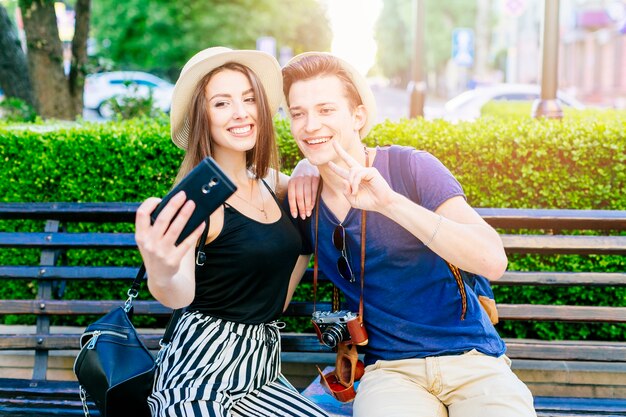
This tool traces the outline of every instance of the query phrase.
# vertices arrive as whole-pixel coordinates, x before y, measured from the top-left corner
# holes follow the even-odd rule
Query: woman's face
[[[250,150],[255,146],[258,132],[257,119],[258,112],[255,95],[248,79],[242,72],[226,69],[213,75],[207,85],[205,92],[208,103],[208,111],[211,135],[213,139],[214,151],[218,151],[221,148],[225,150],[233,150],[243,152]]]

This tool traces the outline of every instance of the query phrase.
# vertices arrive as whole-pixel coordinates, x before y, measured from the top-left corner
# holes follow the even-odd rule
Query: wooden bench
[[[123,291],[118,300],[86,300],[61,298],[52,290],[66,282],[85,281],[130,281],[136,274],[137,266],[94,266],[83,264],[73,254],[78,248],[94,253],[107,249],[135,250],[134,237],[127,223],[133,223],[137,203],[0,203],[0,220],[15,220],[19,223],[9,231],[0,226],[0,246],[3,250],[36,251],[40,260],[29,265],[0,265],[0,280],[23,280],[35,282],[36,294],[33,299],[0,300],[0,314],[35,315],[36,323],[31,334],[10,331],[14,326],[5,326],[5,333],[0,334],[0,354],[27,352],[32,355],[32,374],[12,379],[0,366],[0,415],[82,415],[76,381],[54,381],[49,364],[58,352],[76,353],[81,328],[51,327],[50,320],[55,316],[102,315],[123,302]],[[507,339],[508,354],[514,361],[514,370],[529,386],[536,396],[536,405],[539,415],[626,415],[626,342],[578,341],[550,341]],[[478,209],[485,220],[502,231],[502,237],[508,253],[626,255],[626,211]],[[622,302],[619,307],[589,306],[499,304],[500,321],[519,320],[612,323],[626,323],[626,304]],[[508,272],[495,285],[583,286],[626,287],[626,273],[584,272],[537,272]],[[282,337],[283,360],[304,378],[295,386],[303,388],[315,377],[314,365],[326,366],[334,363],[334,355],[318,342],[313,334],[284,333]],[[135,313],[166,318],[170,310],[151,300],[146,288],[135,303]],[[313,305],[310,301],[293,301],[285,316],[310,317]],[[103,231],[75,232],[78,222],[114,225]],[[156,351],[162,330],[145,333],[144,340],[148,347]],[[572,230],[600,231],[600,235],[566,235],[561,232]],[[323,402],[326,398],[315,394],[315,383],[305,390]],[[349,413],[349,406],[337,408],[338,415]],[[318,309],[330,308],[329,303],[318,303]],[[524,230],[524,234],[508,234]]]

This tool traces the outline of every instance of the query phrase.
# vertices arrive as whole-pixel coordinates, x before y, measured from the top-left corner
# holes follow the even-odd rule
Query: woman
[[[185,202],[184,192],[172,198],[151,227],[149,216],[160,200],[151,197],[138,208],[136,222],[136,240],[147,269],[149,290],[164,305],[174,308],[188,307],[176,328],[173,339],[157,372],[155,386],[149,402],[153,416],[322,416],[326,414],[294,390],[280,383],[280,324],[276,320],[288,304],[294,289],[307,265],[308,256],[300,256],[301,238],[288,217],[281,208],[272,189],[273,184],[287,184],[278,173],[278,159],[272,120],[282,98],[282,80],[279,65],[271,55],[257,51],[235,51],[216,46],[199,52],[184,67],[173,93],[171,116],[172,140],[186,152],[177,178],[178,182],[206,156],[212,156],[238,188],[225,204],[210,216],[205,248],[206,262],[196,262],[196,245],[206,225],[201,226],[177,247],[174,242],[193,209],[193,202]],[[171,227],[167,226],[180,209]]]

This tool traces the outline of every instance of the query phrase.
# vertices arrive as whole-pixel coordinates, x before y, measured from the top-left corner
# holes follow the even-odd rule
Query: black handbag
[[[87,396],[92,399],[103,417],[125,416],[150,417],[147,399],[153,388],[155,372],[165,348],[169,345],[177,321],[184,310],[175,310],[170,319],[163,337],[160,342],[161,349],[155,358],[140,339],[131,321],[133,309],[132,303],[137,294],[145,273],[145,267],[142,265],[128,292],[128,298],[124,306],[118,307],[88,326],[80,338],[81,349],[75,361],[73,369],[80,385],[80,395],[85,416],[90,417],[87,405]]]

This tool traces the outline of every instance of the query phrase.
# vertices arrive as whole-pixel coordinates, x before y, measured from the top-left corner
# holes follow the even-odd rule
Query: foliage
[[[377,45],[377,60],[379,68],[385,76],[395,81],[402,86],[410,79],[411,58],[414,54],[413,40],[415,31],[415,17],[416,13],[414,0],[386,0],[376,25],[375,34]],[[451,55],[452,33],[454,28],[459,27],[473,28],[475,24],[476,12],[476,3],[463,0],[450,0],[445,2],[434,0],[424,0],[424,24],[425,66],[427,71],[440,70],[444,67]]]
[[[586,111],[569,113],[562,121],[534,120],[528,116],[484,117],[473,123],[450,124],[444,121],[406,120],[397,123],[387,122],[376,126],[365,141],[370,145],[403,144],[429,151],[441,160],[461,182],[471,205],[477,207],[608,209],[626,210],[626,117],[619,111]],[[183,153],[170,142],[168,124],[161,120],[142,119],[113,123],[64,126],[52,125],[28,125],[0,126],[0,159],[6,162],[0,165],[0,201],[140,201],[151,195],[164,195],[171,186]],[[626,306],[626,288],[576,287],[496,287],[496,300],[501,303],[573,304]],[[498,326],[502,335],[521,337],[624,340],[626,326],[618,324],[570,324],[545,322],[529,323],[505,322]],[[524,271],[625,271],[625,257],[604,255],[518,256],[510,256],[509,269]],[[73,251],[66,256],[69,264],[118,265],[138,265],[137,251],[115,252]],[[83,298],[118,298],[124,286],[81,282],[67,285],[65,296]],[[290,134],[288,120],[277,118],[275,122],[284,171],[289,172],[301,157]],[[35,283],[5,281],[0,288],[0,298],[34,298],[37,290]],[[37,250],[15,250],[1,249],[0,264],[37,264],[39,260]],[[0,221],[1,230],[41,230],[44,223]],[[311,300],[310,286],[301,285],[295,299]],[[132,225],[102,225],[103,230],[132,232]],[[309,324],[293,322],[293,328],[310,330]],[[80,224],[73,230],[92,230],[94,225]]]
[[[103,108],[100,110],[110,114],[119,120],[125,120],[139,118],[161,118],[166,119],[166,115],[156,104],[153,95],[153,91],[149,89],[148,96],[143,96],[138,93],[138,86],[129,82],[126,82],[127,93],[119,96],[109,98],[102,104]]]
[[[23,100],[11,97],[8,97],[0,102],[0,118],[7,122],[31,122],[35,121],[37,114],[34,108],[28,104]]]
[[[529,116],[511,117],[501,121],[492,117],[484,117],[474,122],[453,124],[440,120],[430,122],[422,119],[405,120],[399,123],[385,122],[375,127],[366,139],[371,144],[401,143],[429,151],[449,167],[464,187],[471,205],[477,207],[571,208],[588,209],[625,209],[626,201],[618,197],[626,192],[625,139],[626,120],[622,111],[577,111],[560,121],[552,120],[535,120]]]
[[[377,65],[384,75],[393,80],[399,85],[405,85],[410,78],[410,70],[414,29],[413,31],[412,16],[416,13],[412,13],[411,1],[403,0],[389,0],[383,3],[383,7],[379,18],[376,24],[376,29],[375,36],[377,44]]]
[[[490,101],[481,108],[481,116],[484,116],[503,119],[514,117],[515,118],[522,118],[530,116],[532,112],[533,101],[522,101],[518,102],[514,101]],[[577,117],[576,115],[581,113],[582,111],[565,106],[562,107],[564,117],[568,118],[572,116]],[[587,115],[593,114],[594,110],[586,110]],[[601,118],[602,111],[597,111],[597,113]]]
[[[126,69],[142,69],[174,79],[178,77],[178,71],[191,56],[200,50],[213,46],[226,46],[238,49],[255,49],[257,38],[261,36],[275,36],[278,47],[289,46],[294,50],[309,49],[327,50],[330,46],[330,32],[328,22],[318,2],[314,0],[287,0],[281,3],[270,0],[237,0],[226,2],[217,0],[205,1],[191,0],[180,4],[164,0],[145,1],[131,0],[120,2],[113,0],[101,0],[93,3],[92,20],[93,34],[97,41],[100,55],[110,58],[120,67]]]
[[[17,10],[17,5],[18,1],[16,0],[0,0],[0,6],[4,6],[7,11],[9,16],[15,25],[15,23],[14,19],[16,8]]]
[[[281,166],[281,170],[289,175],[297,163],[303,156],[294,140],[290,130],[290,123],[288,119],[284,118],[276,117],[274,123],[276,134],[276,141],[280,150]]]

